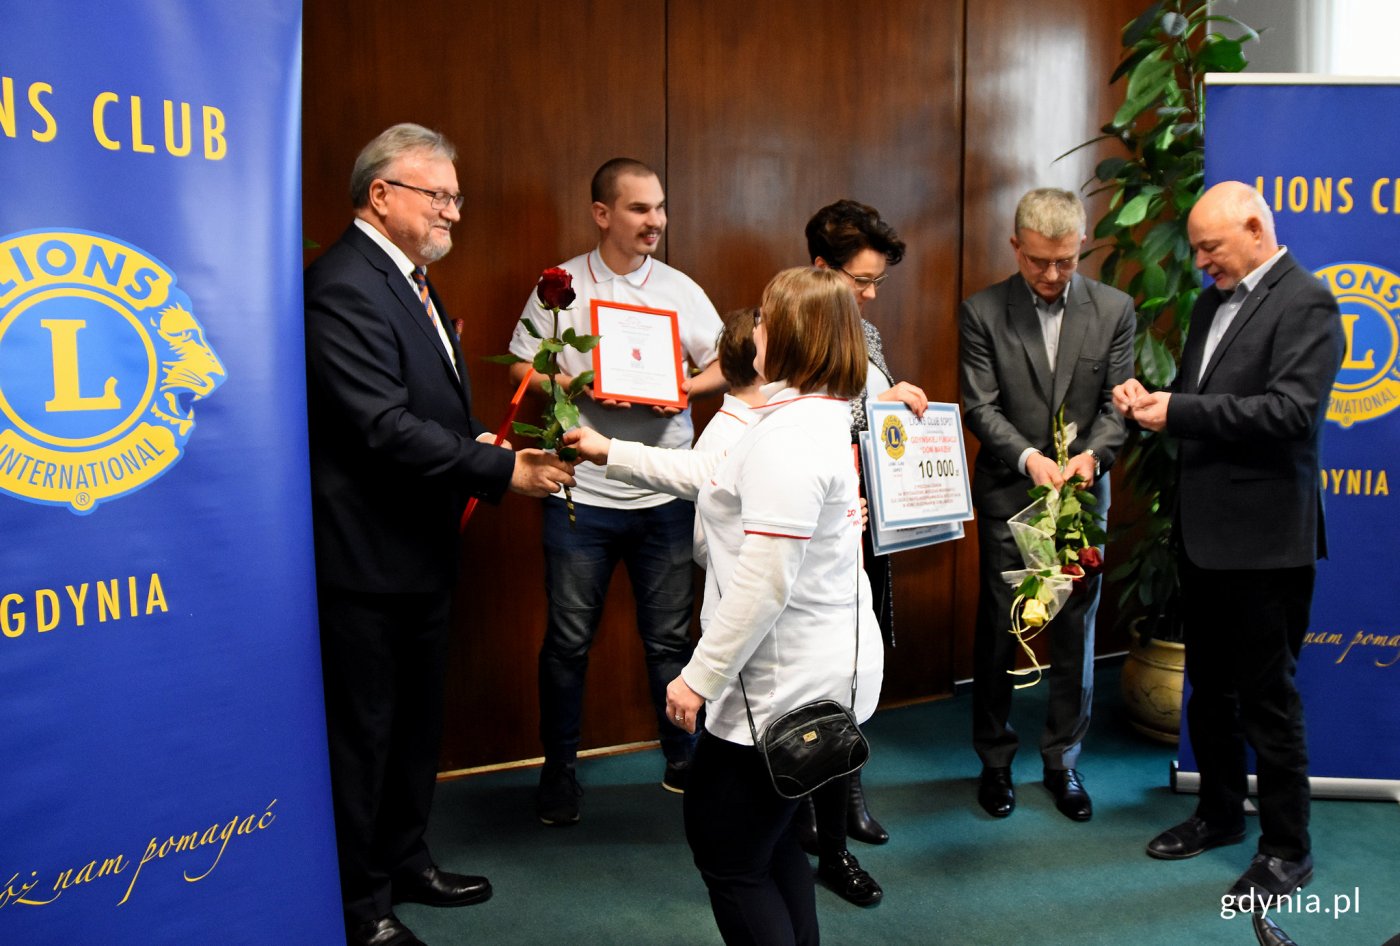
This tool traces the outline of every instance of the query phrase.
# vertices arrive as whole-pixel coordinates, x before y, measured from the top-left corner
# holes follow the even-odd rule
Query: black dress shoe
[[[882,888],[860,865],[857,859],[847,851],[842,851],[832,859],[823,858],[818,867],[818,877],[842,898],[858,906],[870,906],[879,902],[883,896]]]
[[[1245,835],[1243,828],[1237,831],[1217,831],[1199,817],[1193,816],[1184,822],[1166,830],[1151,840],[1146,849],[1148,855],[1155,858],[1173,860],[1193,857],[1211,848],[1243,842]]]
[[[536,795],[537,816],[542,823],[552,826],[572,826],[580,821],[580,798],[584,791],[578,783],[575,764],[546,762],[542,767],[539,785]]]
[[[1313,861],[1310,855],[1305,855],[1300,861],[1291,861],[1259,853],[1254,856],[1249,867],[1227,892],[1234,897],[1237,909],[1255,911],[1272,906],[1279,897],[1291,895],[1299,888],[1306,886],[1313,879]]]
[[[850,774],[849,779],[847,822],[847,836],[868,844],[883,844],[889,842],[889,834],[870,813],[865,798],[859,770]]]
[[[394,914],[390,913],[386,916],[359,924],[347,930],[348,946],[425,946],[425,944],[403,925]]]
[[[1253,916],[1253,927],[1258,943],[1262,946],[1297,946],[1299,945],[1280,929],[1274,921],[1256,912]]]
[[[1054,798],[1057,809],[1065,816],[1077,822],[1086,822],[1092,818],[1092,802],[1076,769],[1048,769],[1044,771],[1043,782]]]
[[[814,803],[812,798],[809,794],[800,801],[794,818],[793,829],[799,844],[803,851],[810,856],[818,856],[820,852],[819,840]]]
[[[1010,767],[996,767],[984,766],[980,777],[977,798],[980,805],[991,816],[1001,818],[1009,816],[1015,808],[1015,796]]]
[[[489,881],[486,877],[459,874],[442,870],[434,865],[413,874],[401,875],[393,881],[392,898],[394,903],[410,902],[439,907],[455,907],[479,903],[491,898],[493,890]]]

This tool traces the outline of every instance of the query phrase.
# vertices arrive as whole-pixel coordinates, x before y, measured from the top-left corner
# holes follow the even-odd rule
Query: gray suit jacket
[[[961,396],[966,427],[982,442],[973,477],[973,502],[981,515],[1006,519],[1027,505],[1031,480],[1017,469],[1020,454],[1030,446],[1053,458],[1053,418],[1063,404],[1067,421],[1077,424],[1078,437],[1070,447],[1071,456],[1092,448],[1103,473],[1094,487],[1102,510],[1108,509],[1108,471],[1125,439],[1126,426],[1111,404],[1111,387],[1130,378],[1133,368],[1134,305],[1124,292],[1076,274],[1071,281],[1060,335],[1055,372],[1051,372],[1038,318],[1028,284],[1017,274],[964,300],[959,311]]]
[[[1319,442],[1329,395],[1343,355],[1343,335],[1338,304],[1329,289],[1286,252],[1248,297],[1223,336],[1199,382],[1205,339],[1223,296],[1213,285],[1198,297],[1168,408],[1166,431],[1179,439],[1180,482],[1177,519],[1182,547],[1193,563],[1206,569],[1268,569],[1306,566],[1326,553],[1319,478]]]

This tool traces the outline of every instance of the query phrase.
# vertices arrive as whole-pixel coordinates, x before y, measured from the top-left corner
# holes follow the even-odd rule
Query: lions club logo
[[[145,487],[179,460],[195,425],[194,403],[212,393],[224,381],[225,370],[206,340],[189,297],[175,286],[175,274],[164,264],[138,248],[102,234],[76,230],[28,231],[0,239],[0,491],[32,503],[67,506],[76,514],[90,514],[98,504]]]
[[[1345,348],[1341,368],[1333,388],[1326,417],[1345,428],[1357,423],[1376,419],[1400,406],[1400,276],[1371,264],[1351,262],[1331,265],[1316,272],[1328,285],[1338,300],[1344,333]]]
[[[883,423],[880,436],[883,447],[890,458],[897,460],[903,456],[907,440],[907,434],[903,424],[898,416],[891,414],[886,417]]]

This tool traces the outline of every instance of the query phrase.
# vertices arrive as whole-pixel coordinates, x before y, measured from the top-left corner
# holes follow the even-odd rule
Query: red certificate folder
[[[677,312],[596,299],[591,301],[591,331],[602,338],[593,352],[594,379],[593,384],[595,398],[684,409],[689,401],[683,387],[684,375]],[[616,330],[622,319],[635,330],[630,336],[626,330]],[[662,338],[669,340],[666,345],[658,344]]]

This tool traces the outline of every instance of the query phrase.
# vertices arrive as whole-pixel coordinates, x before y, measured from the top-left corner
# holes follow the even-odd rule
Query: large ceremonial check
[[[682,387],[683,372],[677,312],[596,299],[591,302],[591,333],[601,337],[593,352],[595,396],[599,398],[684,409],[688,398]]]
[[[973,517],[965,447],[957,404],[931,403],[920,418],[901,403],[868,402],[869,431],[862,435],[862,463],[870,508],[870,527],[875,551],[882,553],[944,541],[962,536],[961,523]]]

